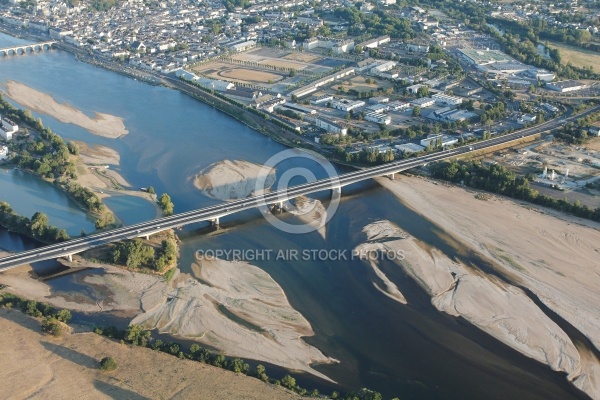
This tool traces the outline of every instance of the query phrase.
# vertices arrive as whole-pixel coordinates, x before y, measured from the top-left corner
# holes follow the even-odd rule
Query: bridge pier
[[[219,227],[220,221],[220,217],[217,217],[213,219],[212,218],[211,222],[213,226],[218,227]]]
[[[68,254],[67,257],[67,259],[70,261],[68,262],[72,262],[73,261],[72,256],[72,254]]]
[[[392,180],[396,179],[395,178],[395,173],[390,173],[392,174],[386,175]]]
[[[336,187],[332,188],[332,193],[337,194],[341,194],[341,187]]]

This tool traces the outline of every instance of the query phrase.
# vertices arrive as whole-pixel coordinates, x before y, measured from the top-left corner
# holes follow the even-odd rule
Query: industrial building
[[[364,115],[364,119],[367,121],[373,122],[375,123],[387,125],[391,123],[391,118],[389,115],[381,113],[373,112],[369,112]]]
[[[436,102],[440,104],[447,105],[456,106],[461,104],[462,103],[462,99],[458,97],[448,95],[441,93],[437,93],[431,96],[431,97],[436,100]]]
[[[13,138],[13,134],[17,132],[19,128],[17,124],[11,120],[7,118],[3,118],[1,119],[0,130],[0,135],[4,140],[8,141],[12,139]]]
[[[432,134],[434,135],[429,135],[425,138],[420,141],[421,146],[428,147],[431,143],[434,147],[441,141],[441,147],[447,147],[454,144],[458,142],[458,139],[446,135],[438,134]]]
[[[339,134],[344,137],[347,133],[347,128],[344,126],[334,121],[327,119],[323,117],[319,117],[314,120],[314,124],[319,127],[329,132]]]
[[[417,144],[415,143],[405,143],[407,144],[396,145],[394,146],[396,150],[405,153],[418,153],[425,150],[425,147]]]
[[[418,106],[419,107],[424,108],[429,107],[434,105],[436,101],[433,98],[429,97],[422,97],[424,98],[419,98],[411,101],[411,105],[414,107]]]
[[[365,102],[363,101],[358,100],[354,101],[346,99],[338,99],[340,100],[335,100],[331,102],[331,107],[347,112],[348,112],[359,107],[365,106]]]
[[[552,90],[557,91],[562,93],[580,90],[587,88],[587,85],[577,81],[573,80],[564,80],[566,81],[561,81],[546,83],[546,88]]]

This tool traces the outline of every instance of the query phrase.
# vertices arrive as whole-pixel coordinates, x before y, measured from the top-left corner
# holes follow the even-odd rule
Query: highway
[[[461,156],[471,152],[477,151],[514,141],[546,131],[600,110],[600,106],[596,106],[588,110],[567,118],[554,119],[538,125],[520,130],[513,133],[467,145],[422,156],[355,171],[333,177],[323,179],[256,196],[220,204],[107,231],[10,255],[0,259],[0,272],[25,264],[72,255],[93,248],[122,240],[148,236],[165,230],[203,221],[209,221],[242,211],[261,206],[275,204],[301,196],[327,190],[333,190],[365,180],[396,173],[437,161]]]

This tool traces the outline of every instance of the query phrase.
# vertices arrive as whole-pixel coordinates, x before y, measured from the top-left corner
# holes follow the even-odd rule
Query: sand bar
[[[125,126],[123,118],[104,113],[95,113],[93,119],[67,103],[59,103],[50,95],[36,90],[19,82],[8,80],[6,83],[7,96],[24,107],[36,112],[48,115],[64,123],[77,125],[95,135],[113,139],[126,135],[128,131]]]

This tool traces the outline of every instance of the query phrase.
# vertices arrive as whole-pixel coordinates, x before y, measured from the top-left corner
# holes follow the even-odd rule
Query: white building
[[[396,62],[392,61],[388,61],[381,64],[371,68],[370,71],[371,74],[377,74],[388,71],[394,68],[397,64]]]
[[[432,143],[434,147],[441,142],[441,147],[446,147],[454,144],[458,142],[458,139],[446,135],[438,134],[432,134],[434,135],[429,135],[425,138],[420,141],[421,146],[428,147]]]
[[[0,128],[0,135],[4,140],[8,141],[12,139],[14,133],[16,133],[19,129],[17,124],[7,118],[2,118]]]
[[[367,106],[366,109],[367,112],[372,112],[381,114],[389,110],[389,106],[385,104],[372,104],[374,105]]]
[[[327,103],[333,100],[333,96],[329,95],[323,95],[315,97],[309,101],[313,105],[317,105],[325,103]]]
[[[0,146],[0,160],[3,160],[7,158],[8,156],[8,147],[6,146]]]
[[[552,90],[564,93],[565,92],[575,91],[583,89],[587,87],[586,85],[580,82],[572,80],[568,80],[564,81],[560,81],[548,83],[546,84],[546,88]]]
[[[395,111],[402,110],[406,109],[410,107],[410,104],[406,102],[394,101],[387,104],[389,105],[390,109]]]
[[[256,41],[252,40],[248,40],[240,43],[235,44],[231,46],[230,45],[230,49],[237,52],[241,52],[254,47],[256,46]]]
[[[444,105],[449,105],[456,106],[462,103],[462,99],[457,97],[448,95],[441,93],[437,93],[431,96],[431,97],[436,100],[437,103]]]
[[[233,83],[201,77],[195,82],[206,88],[214,90],[223,92],[229,90],[234,90],[235,86]]]
[[[372,48],[376,48],[381,45],[390,42],[390,37],[387,35],[379,37],[360,43],[359,45],[363,47],[363,49]]]
[[[373,97],[369,98],[369,103],[373,104],[388,103],[389,101],[389,97],[385,96],[376,96],[378,97]]]
[[[311,50],[318,47],[320,48],[331,49],[333,53],[338,54],[346,53],[354,49],[354,41],[350,39],[340,39],[321,37],[320,36],[306,39],[303,43],[304,50]]]
[[[375,122],[375,123],[387,125],[391,123],[391,118],[389,115],[381,113],[375,112],[369,112],[364,115],[364,119],[371,122]]]
[[[331,102],[331,106],[336,109],[338,109],[347,112],[357,108],[365,105],[365,102],[363,101],[358,100],[354,101],[346,99],[342,99],[338,100],[335,100]]]
[[[419,107],[424,108],[432,106],[435,104],[436,100],[430,97],[422,97],[424,98],[419,98],[411,101],[411,105],[414,107],[418,106]]]
[[[178,69],[175,74],[176,76],[184,79],[190,81],[197,81],[199,78],[196,74],[186,71],[182,69]]]
[[[347,134],[347,128],[340,124],[331,120],[321,117],[315,119],[315,125],[329,132],[335,133],[344,136]]]

